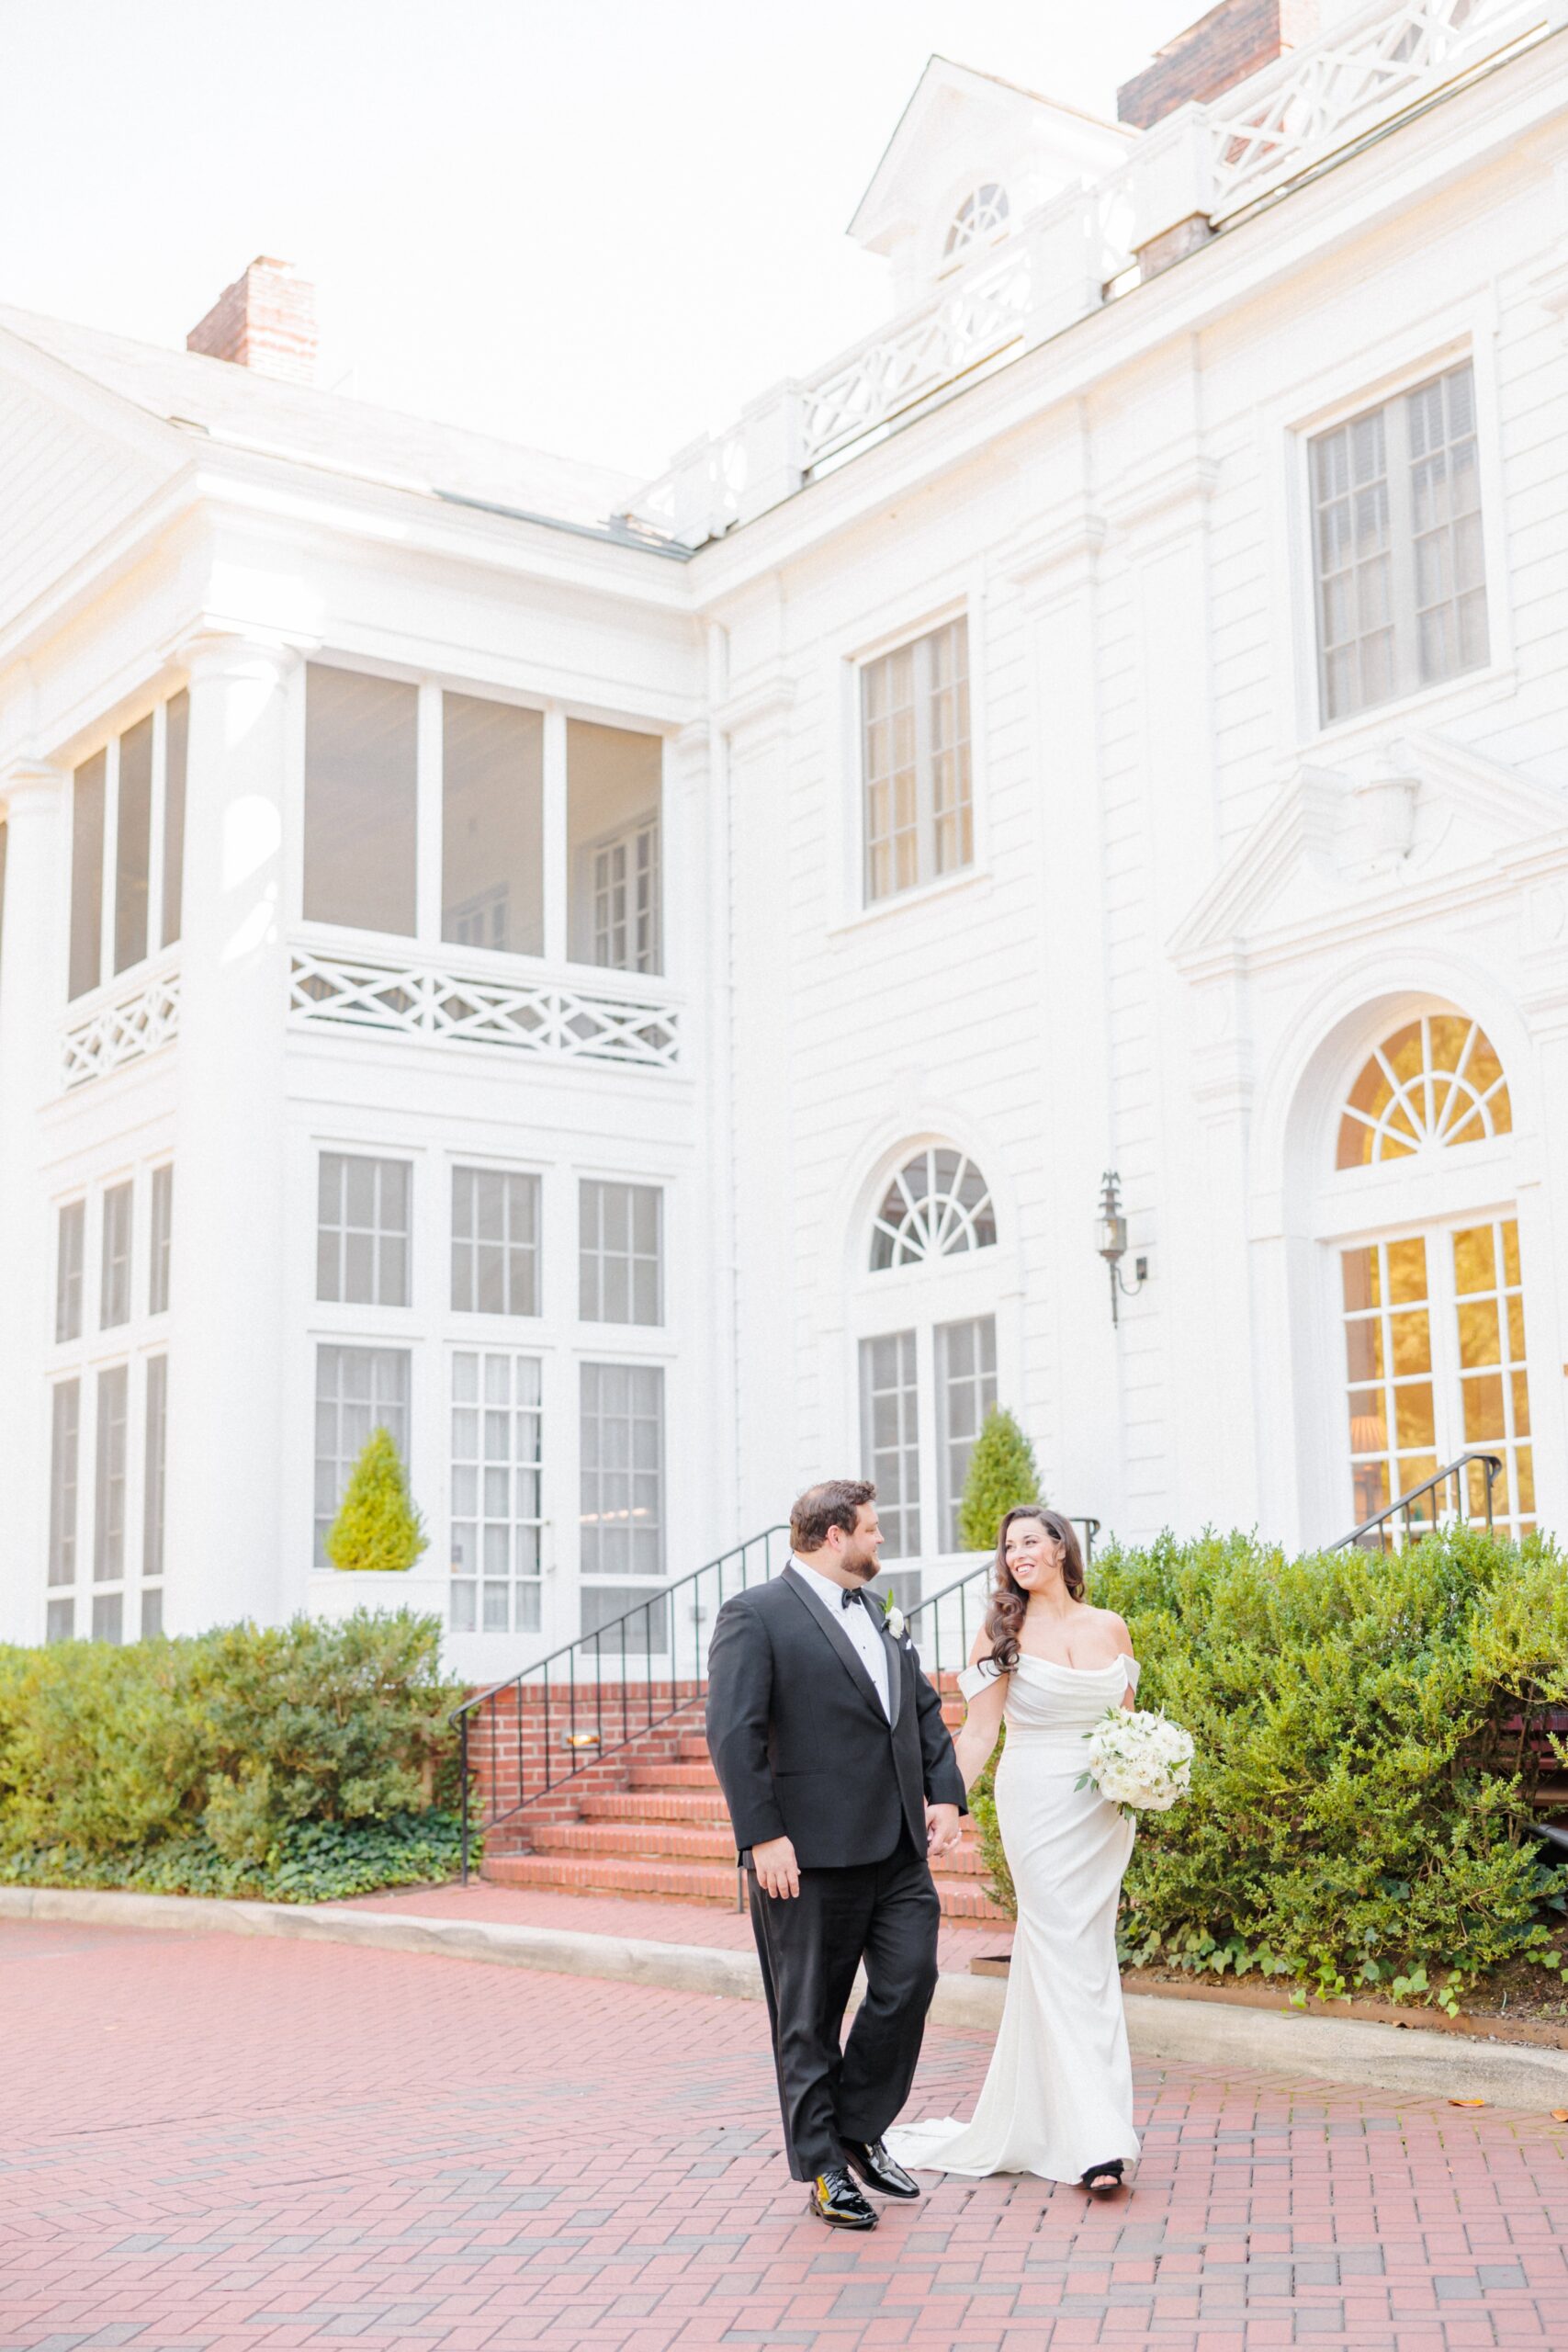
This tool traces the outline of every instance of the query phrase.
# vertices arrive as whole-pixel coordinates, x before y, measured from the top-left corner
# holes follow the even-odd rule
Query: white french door
[[[1338,1250],[1345,1351],[1346,1435],[1358,1524],[1467,1451],[1479,1448],[1501,1457],[1505,1467],[1493,1491],[1497,1530],[1517,1535],[1534,1524],[1535,1504],[1526,1332],[1517,1217],[1504,1213],[1436,1227]],[[1484,1478],[1479,1465],[1471,1465],[1466,1506],[1473,1517],[1483,1508]],[[1433,1517],[1441,1491],[1424,1505],[1422,1516]]]

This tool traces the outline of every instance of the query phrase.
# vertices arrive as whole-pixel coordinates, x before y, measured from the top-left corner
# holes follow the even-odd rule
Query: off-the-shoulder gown
[[[1057,2182],[1077,2182],[1093,2164],[1137,2159],[1140,2143],[1133,2124],[1133,2085],[1115,1947],[1115,1927],[1121,1882],[1133,1850],[1134,1826],[1092,1785],[1076,1786],[1086,1767],[1085,1733],[1137,1682],[1137,1664],[1125,1657],[1102,1668],[1073,1668],[1024,1654],[1010,1677],[1004,1716],[1008,1733],[994,1782],[998,1825],[1017,1894],[1018,1917],[999,2033],[975,2113],[966,2124],[951,2118],[896,2126],[885,2135],[891,2154],[906,2166],[976,2176],[1027,2171]],[[963,1695],[971,1701],[997,1670],[986,1660],[959,1677]]]

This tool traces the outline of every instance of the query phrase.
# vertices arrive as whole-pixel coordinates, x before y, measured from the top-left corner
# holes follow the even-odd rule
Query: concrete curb
[[[0,1887],[0,1917],[172,1931],[281,1937],[442,1956],[726,1997],[761,2000],[759,1963],[750,1952],[541,1928],[450,1920],[327,1905],[312,1906],[86,1890]],[[1139,2059],[1195,2064],[1224,2073],[1258,2070],[1429,2098],[1463,2098],[1539,2111],[1568,2105],[1568,2053],[1380,2024],[1128,1995],[1125,2003],[1131,2048]],[[1007,1988],[1001,1979],[943,1973],[930,2014],[938,2024],[995,2032]]]

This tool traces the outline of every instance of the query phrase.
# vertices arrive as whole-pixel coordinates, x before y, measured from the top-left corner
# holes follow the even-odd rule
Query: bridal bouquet
[[[1085,1736],[1089,1743],[1088,1768],[1077,1785],[1095,1784],[1104,1798],[1129,1813],[1168,1810],[1188,1791],[1195,1745],[1190,1733],[1159,1713],[1112,1708]]]

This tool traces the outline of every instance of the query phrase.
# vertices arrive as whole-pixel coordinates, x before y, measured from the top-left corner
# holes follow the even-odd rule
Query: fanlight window
[[[1511,1105],[1503,1069],[1493,1046],[1478,1024],[1457,1014],[1430,1014],[1406,1023],[1382,1043],[1361,1070],[1342,1110],[1336,1165],[1341,1170],[1511,1133]]]
[[[960,206],[947,232],[943,251],[943,260],[953,260],[974,245],[985,243],[1006,226],[1010,209],[1006,188],[997,183],[987,183],[973,190]]]
[[[997,1238],[995,1214],[988,1187],[979,1169],[961,1151],[934,1146],[919,1152],[894,1176],[874,1219],[870,1259],[871,1271],[883,1271],[994,1246]]]

